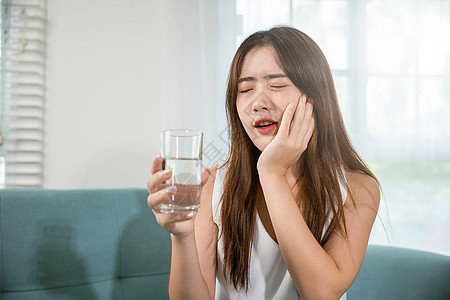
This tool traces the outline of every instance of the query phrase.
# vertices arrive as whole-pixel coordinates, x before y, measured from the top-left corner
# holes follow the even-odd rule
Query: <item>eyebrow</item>
[[[285,78],[288,76],[284,74],[267,74],[269,75],[265,75],[263,78],[267,80],[278,78]],[[243,77],[238,80],[238,83],[250,81],[256,81],[256,78],[254,77]]]

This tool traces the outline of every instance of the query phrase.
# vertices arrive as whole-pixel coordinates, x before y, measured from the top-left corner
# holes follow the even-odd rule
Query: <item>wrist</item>
[[[170,233],[171,238],[172,242],[181,243],[185,243],[191,241],[191,240],[195,240],[194,233],[192,230],[191,232],[178,234]]]
[[[280,167],[266,167],[258,166],[257,168],[260,179],[263,177],[285,177],[287,170],[286,168]]]
[[[285,177],[286,172],[285,170],[279,169],[273,170],[275,169],[260,169],[262,170],[258,170],[259,178],[259,180],[263,188],[267,185],[274,185],[281,184],[286,181],[286,175]]]

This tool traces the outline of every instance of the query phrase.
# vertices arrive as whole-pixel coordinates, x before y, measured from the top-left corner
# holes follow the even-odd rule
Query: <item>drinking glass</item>
[[[161,155],[163,159],[162,170],[172,169],[172,177],[162,186],[169,189],[168,200],[160,205],[159,211],[165,213],[194,212],[198,212],[200,205],[200,199],[202,188],[201,183],[202,161],[202,155],[203,133],[198,131],[182,129],[180,130],[166,130],[161,132]]]

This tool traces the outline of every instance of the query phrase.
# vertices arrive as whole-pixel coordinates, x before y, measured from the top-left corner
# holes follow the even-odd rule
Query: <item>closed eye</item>
[[[247,89],[239,91],[241,93],[246,93],[252,90],[252,88],[248,89]]]
[[[272,87],[277,89],[281,89],[282,88],[287,87],[287,85],[273,85]]]

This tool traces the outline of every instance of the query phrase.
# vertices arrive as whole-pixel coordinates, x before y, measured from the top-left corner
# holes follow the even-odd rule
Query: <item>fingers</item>
[[[305,115],[307,111],[307,98],[305,94],[304,94],[302,95],[301,95],[298,101],[298,104],[296,108],[294,116],[292,120],[291,133],[295,135],[298,135],[302,127],[304,118],[305,120]]]
[[[308,119],[312,116],[312,104],[307,103],[307,97],[304,93],[298,99],[297,103],[292,102],[287,106],[283,115],[280,127],[279,133],[287,135],[292,135],[296,138],[298,136],[304,126],[304,124],[306,119],[306,123],[309,123]],[[306,130],[308,127],[306,125]]]
[[[170,214],[165,213],[161,213],[157,211],[153,210],[158,222],[163,223],[165,224],[178,222],[188,220],[193,218],[193,217],[197,214],[193,212],[179,213],[168,213]]]
[[[186,235],[186,224],[191,228],[187,231],[192,231],[194,226],[194,222],[189,220],[195,219],[193,218],[197,215],[193,212],[179,213],[161,213],[156,210],[152,210],[155,216],[158,223],[166,230],[171,233],[175,235]],[[189,221],[188,224],[186,221]]]
[[[148,179],[147,183],[147,187],[150,194],[155,193],[160,190],[160,186],[166,181],[170,179],[172,175],[172,169],[162,171],[160,170],[155,173]]]
[[[153,161],[153,162],[151,170],[152,177],[151,175],[147,182],[147,186],[149,193],[154,193],[161,189],[160,188],[160,187],[162,183],[171,178],[172,173],[171,170],[168,170],[162,171],[162,166],[163,158],[158,154]]]
[[[153,210],[154,213],[158,223],[161,224],[162,227],[167,228],[170,230],[170,225],[174,224],[175,223],[193,219],[196,214],[192,212],[186,213],[167,214],[161,213],[156,212],[158,211]]]
[[[286,138],[289,134],[290,129],[292,120],[296,109],[295,103],[291,101],[286,108],[283,114],[281,121],[280,128],[277,134],[282,136]]]
[[[311,120],[313,116],[313,107],[311,103],[307,102],[307,96],[303,94],[300,98],[298,105],[296,109],[294,117],[292,121],[291,129],[290,134],[296,140],[303,140],[303,138],[308,131]]]
[[[170,203],[174,198],[177,193],[177,189],[164,183],[164,182],[169,180],[172,176],[172,169],[162,170],[162,166],[163,160],[159,154],[154,160],[151,170],[152,175],[150,177],[147,182],[147,187],[150,195],[147,198],[147,204],[152,210],[158,222],[164,229],[173,234],[178,235],[186,234],[193,231],[195,212],[179,213],[165,213],[160,210],[163,203]],[[202,173],[202,184],[207,182],[209,175],[209,171],[205,169]]]
[[[170,193],[171,193],[169,189],[166,188],[150,194],[147,199],[148,206],[154,209],[158,207],[164,202],[168,201],[170,199],[169,197]]]
[[[161,169],[163,158],[158,154],[153,161],[153,164],[151,170],[151,174],[153,174],[161,170]]]

